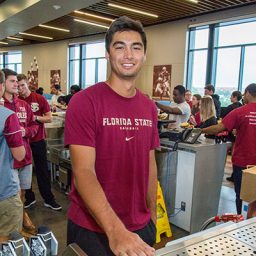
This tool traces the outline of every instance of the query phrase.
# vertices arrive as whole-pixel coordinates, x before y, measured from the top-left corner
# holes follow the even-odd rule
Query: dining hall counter
[[[198,232],[203,223],[209,218],[217,215],[221,188],[227,152],[227,148],[231,143],[226,143],[216,144],[214,139],[206,139],[202,134],[196,144],[178,143],[177,150],[174,150],[175,142],[164,138],[160,140],[161,146],[156,151],[156,157],[158,172],[158,178],[162,188],[168,215],[169,221],[173,224],[191,233]]]

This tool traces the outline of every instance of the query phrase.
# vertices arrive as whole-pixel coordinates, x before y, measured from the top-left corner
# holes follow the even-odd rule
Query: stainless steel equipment
[[[217,215],[222,181],[224,170],[227,148],[227,144],[215,144],[214,140],[203,140],[199,143],[192,144],[180,143],[178,145],[177,151],[173,151],[174,142],[165,139],[161,139],[161,148],[156,153],[156,157],[158,169],[158,177],[163,191],[163,195],[166,203],[168,216],[171,223],[189,232],[194,233],[199,231],[203,223],[211,217]]]
[[[158,256],[199,256],[209,256],[213,255],[222,256],[251,256],[256,255],[256,218],[254,218],[238,223],[229,222],[204,231],[186,237],[181,239],[176,240],[172,242],[168,243],[166,247],[157,251],[156,254]]]

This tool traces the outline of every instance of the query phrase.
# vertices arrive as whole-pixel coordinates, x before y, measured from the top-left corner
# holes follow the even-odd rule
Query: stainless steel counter
[[[167,244],[165,248],[156,251],[156,256],[210,256],[214,255],[221,256],[219,255],[228,256],[252,256],[256,255],[256,217],[239,223],[227,222],[229,223],[222,224],[215,227],[186,237],[181,239],[176,240]]]

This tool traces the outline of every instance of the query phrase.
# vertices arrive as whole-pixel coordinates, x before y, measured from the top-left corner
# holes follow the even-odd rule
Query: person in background
[[[215,107],[216,115],[217,119],[219,119],[221,114],[221,103],[219,99],[219,95],[215,94],[214,95],[215,91],[215,90],[214,86],[209,84],[208,86],[207,84],[204,88],[205,95],[210,95],[213,99]]]
[[[50,101],[50,105],[53,110],[53,112],[56,112],[56,108],[58,104],[58,99],[60,96],[64,96],[65,95],[61,92],[61,88],[60,85],[54,85],[51,90],[51,94],[53,94],[53,95]]]
[[[217,124],[216,112],[213,99],[211,96],[207,95],[201,98],[201,102],[200,111],[201,123],[195,127],[199,128],[204,128]],[[215,136],[210,135],[206,134],[205,137],[208,138],[215,138]]]
[[[222,122],[216,125],[208,127],[202,130],[204,133],[211,134],[217,134],[221,132],[226,130],[231,131],[236,129],[236,141],[233,152],[232,156],[232,160],[234,176],[234,184],[236,196],[236,203],[237,213],[241,215],[242,205],[242,200],[240,199],[240,195],[242,176],[242,171],[249,165],[256,165],[256,152],[255,148],[256,142],[256,84],[252,83],[245,88],[244,95],[244,101],[246,105],[240,107],[235,109],[228,114],[223,118]]]
[[[171,120],[175,120],[176,122],[172,124],[169,124],[169,128],[176,128],[180,127],[180,124],[184,122],[188,122],[191,112],[190,106],[188,104],[185,100],[185,90],[184,86],[180,85],[176,85],[178,86],[174,87],[173,94],[173,101],[175,102],[171,102],[169,106],[164,105],[157,102],[156,103],[157,107],[168,114],[169,114],[169,119]]]
[[[31,138],[32,138],[37,134],[39,126],[35,121],[34,116],[29,104],[22,100],[17,97],[18,93],[17,73],[15,71],[8,69],[1,70],[4,72],[6,80],[5,81],[4,106],[9,109],[15,112],[18,118],[20,126],[22,133],[23,141],[26,151],[25,158],[21,161],[14,161],[14,169],[16,170],[19,182],[21,193],[21,199],[24,203],[24,198],[25,190],[31,188],[32,178],[32,154],[29,142]],[[24,210],[23,219],[23,226],[26,230],[35,231],[35,227],[27,214]]]
[[[189,120],[190,124],[194,125],[195,126],[199,125],[201,122],[200,112],[201,98],[202,98],[201,95],[197,94],[194,94],[192,98],[192,104],[191,115]]]
[[[106,58],[110,62],[111,72],[108,80],[90,87],[74,95],[69,104],[67,111],[65,125],[65,145],[69,147],[71,156],[73,180],[72,189],[70,195],[71,202],[68,212],[68,222],[67,243],[76,243],[90,256],[95,255],[99,256],[116,255],[153,256],[155,251],[151,246],[155,243],[156,231],[156,210],[157,174],[154,149],[159,146],[159,138],[157,128],[157,111],[154,103],[140,91],[136,89],[136,78],[145,60],[146,48],[146,36],[141,23],[126,17],[121,17],[112,22],[105,38],[106,46]]]
[[[64,103],[65,101],[66,106],[68,106],[69,102],[73,96],[75,94],[81,90],[81,88],[77,85],[72,85],[70,88],[70,94],[67,95],[62,97],[61,99],[62,99]]]
[[[230,100],[233,103],[231,104],[225,108],[222,108],[221,117],[224,118],[228,113],[237,108],[242,106],[242,104],[240,102],[242,98],[242,95],[240,91],[233,91],[231,95]],[[232,143],[231,153],[233,150],[235,141],[235,137],[234,132],[236,131],[231,131],[233,132],[229,132],[229,139]],[[232,172],[231,176],[226,178],[229,181],[233,182],[234,181],[234,177]]]
[[[40,94],[41,95],[45,94],[44,93],[44,88],[43,87],[39,87],[36,91],[36,93]]]
[[[192,110],[192,95],[191,91],[187,89],[185,92],[185,99],[186,101],[189,105]]]
[[[12,111],[6,108],[2,105],[0,105],[0,177],[0,239],[0,243],[5,242],[9,239],[9,234],[14,231],[21,231],[22,227],[23,217],[23,205],[20,198],[19,191],[19,184],[17,176],[17,172],[13,168],[13,160],[20,161],[24,160],[25,154],[25,149],[23,142],[22,135],[19,122],[16,114]],[[5,77],[4,73],[0,69],[0,98],[2,98],[5,88],[4,81],[5,83]]]
[[[223,118],[230,112],[234,109],[235,109],[242,106],[242,103],[240,102],[242,99],[242,95],[240,91],[233,91],[231,95],[230,100],[232,104],[228,105],[225,109],[224,107],[221,114],[222,119]]]
[[[45,140],[46,134],[44,123],[50,123],[52,120],[52,116],[50,110],[49,104],[44,97],[36,93],[29,90],[27,77],[23,74],[19,74],[17,77],[18,81],[18,86],[19,98],[25,101],[30,105],[33,112],[36,120],[39,126],[39,129],[37,133],[30,141],[35,168],[36,176],[39,189],[41,195],[44,200],[44,206],[50,208],[54,210],[61,210],[62,208],[55,200],[54,196],[51,191],[50,173],[48,169],[46,144]],[[31,189],[26,190],[25,196],[26,200],[24,204],[24,208],[28,208],[36,203],[35,195],[31,187]]]

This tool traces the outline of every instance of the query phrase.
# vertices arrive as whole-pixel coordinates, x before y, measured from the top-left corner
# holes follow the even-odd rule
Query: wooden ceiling
[[[213,12],[255,4],[256,0],[199,0],[198,3],[194,3],[188,0],[128,0],[125,1],[121,0],[104,0],[92,5],[91,5],[85,9],[81,9],[80,11],[101,16],[112,19],[114,19],[120,16],[125,15],[142,22],[144,26],[149,26],[171,21],[182,19]],[[71,30],[68,33],[37,26],[22,32],[36,34],[53,38],[53,40],[45,39],[41,39],[25,35],[10,35],[18,38],[22,38],[23,42],[6,39],[0,40],[9,44],[5,46],[13,46],[38,43],[60,40],[92,35],[101,33],[105,33],[106,29],[74,21],[74,18],[82,19],[86,21],[93,22],[107,26],[112,22],[108,21],[103,21],[100,19],[90,17],[73,12],[43,24],[50,26],[58,27]],[[108,5],[109,3],[158,15],[157,18],[147,16],[131,12],[127,10],[122,10]]]

